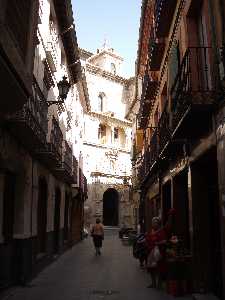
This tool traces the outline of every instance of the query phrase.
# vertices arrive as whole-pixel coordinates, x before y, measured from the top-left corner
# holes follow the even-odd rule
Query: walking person
[[[143,267],[148,265],[147,264],[148,250],[146,243],[145,234],[143,233],[139,233],[141,234],[138,234],[135,242],[133,246],[133,254],[135,258],[139,259],[140,265],[141,268],[145,268]]]
[[[168,214],[168,220],[165,226],[161,228],[161,221],[159,217],[154,217],[152,220],[152,230],[146,234],[146,240],[149,252],[147,266],[149,272],[150,272],[152,283],[147,287],[152,288],[156,288],[160,289],[163,280],[166,274],[166,244],[171,235],[173,218],[175,211],[174,209],[171,209]]]
[[[101,255],[101,251],[100,250],[102,247],[102,242],[104,238],[104,228],[99,218],[96,219],[96,224],[92,227],[91,234],[92,238],[93,236],[93,241],[95,248],[96,252],[96,256],[99,255]]]

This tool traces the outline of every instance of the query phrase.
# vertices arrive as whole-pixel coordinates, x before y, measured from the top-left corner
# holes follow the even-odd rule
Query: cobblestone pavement
[[[123,245],[118,237],[118,231],[114,230],[107,230],[105,238],[102,256],[96,257],[94,251],[91,238],[90,237],[74,247],[63,255],[55,262],[48,267],[36,278],[30,283],[29,287],[12,289],[4,298],[4,300],[84,300],[145,300],[149,299],[162,300],[169,300],[174,298],[158,291],[146,288],[149,283],[149,276],[145,271],[140,269],[137,261],[132,256],[132,251],[131,247]]]

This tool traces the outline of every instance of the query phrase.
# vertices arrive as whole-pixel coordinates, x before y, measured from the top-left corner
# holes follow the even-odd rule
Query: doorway
[[[54,253],[58,253],[59,252],[60,240],[60,216],[61,198],[61,192],[59,188],[57,188],[55,192],[55,202],[54,219]]]
[[[66,192],[65,195],[65,199],[64,216],[64,243],[66,243],[69,239],[69,219],[70,199],[68,192]]]
[[[47,207],[48,189],[47,184],[45,179],[43,178],[39,178],[38,189],[38,198],[37,217],[37,254],[44,253],[46,252],[46,238],[47,220]]]
[[[15,208],[16,181],[16,175],[10,172],[6,172],[4,175],[3,200],[3,221],[2,225],[3,225],[2,231],[4,242],[1,246],[0,253],[0,285],[7,286],[12,284],[18,281],[19,277],[19,269],[20,265],[16,258],[16,250],[13,237],[14,232],[15,214],[16,213]]]
[[[181,242],[183,247],[188,250],[190,250],[190,242],[189,221],[189,207],[188,186],[188,170],[186,169],[177,174],[173,179],[173,207],[177,212],[175,220],[175,232]]]
[[[118,226],[119,212],[119,195],[117,191],[113,188],[110,188],[106,190],[103,195],[103,221],[104,225],[109,226]]]
[[[195,279],[195,286],[197,291],[202,288],[207,292],[211,292],[220,298],[222,295],[222,259],[221,240],[220,223],[219,200],[218,175],[216,146],[214,147],[205,154],[191,166],[192,201],[193,235],[193,260]]]

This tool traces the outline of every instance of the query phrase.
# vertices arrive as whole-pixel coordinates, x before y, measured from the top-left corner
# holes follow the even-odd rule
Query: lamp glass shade
[[[70,87],[70,84],[67,80],[66,76],[64,76],[62,80],[57,84],[59,92],[59,97],[63,100],[65,100],[69,91]]]

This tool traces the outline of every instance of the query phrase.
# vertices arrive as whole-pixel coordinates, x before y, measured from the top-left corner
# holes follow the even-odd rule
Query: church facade
[[[134,78],[127,79],[121,76],[121,68],[123,60],[114,50],[105,44],[102,49],[98,49],[96,54],[91,53],[81,49],[80,54],[85,71],[90,103],[90,110],[85,114],[84,143],[83,142],[84,174],[86,175],[88,184],[88,198],[85,204],[85,222],[87,227],[94,222],[96,217],[100,217],[105,226],[120,226],[124,224],[128,226],[133,226],[133,209],[129,196],[130,192],[131,174],[131,138],[132,124],[129,120],[125,118],[127,107],[134,97]]]

